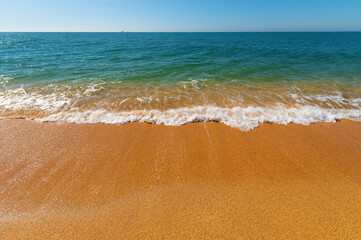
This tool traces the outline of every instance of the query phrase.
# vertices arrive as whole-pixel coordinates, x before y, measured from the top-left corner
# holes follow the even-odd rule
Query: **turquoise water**
[[[217,121],[245,130],[254,129],[260,122],[295,123],[307,124],[320,121],[335,121],[340,118],[359,119],[361,114],[361,33],[357,32],[351,33],[0,33],[0,118],[27,118],[42,121],[94,122],[114,123],[118,124],[136,121],[143,121],[171,125],[181,125],[188,122],[205,121]]]

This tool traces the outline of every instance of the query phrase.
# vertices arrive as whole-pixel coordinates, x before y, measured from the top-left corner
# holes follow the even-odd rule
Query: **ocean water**
[[[0,118],[23,118],[44,121],[121,124],[129,122],[146,122],[178,126],[186,123],[204,121],[217,121],[246,131],[254,128],[263,122],[308,124],[322,121],[334,122],[340,119],[361,119],[361,32],[327,33],[322,33],[0,33]]]

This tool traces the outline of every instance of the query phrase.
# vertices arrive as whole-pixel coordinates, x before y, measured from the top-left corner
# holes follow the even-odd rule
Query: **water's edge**
[[[142,110],[116,113],[112,113],[100,110],[83,112],[62,112],[44,117],[15,117],[11,116],[5,117],[1,117],[0,119],[21,119],[34,120],[40,122],[61,122],[83,124],[94,124],[98,123],[111,124],[123,124],[135,122],[140,122],[170,126],[181,126],[189,123],[204,122],[218,122],[243,131],[248,131],[257,127],[262,123],[273,123],[286,125],[290,123],[305,125],[321,122],[336,122],[342,119],[357,121],[361,121],[361,110],[355,110],[337,109],[329,110],[311,106],[305,106],[298,108],[293,107],[289,108],[281,107],[272,109],[261,107],[251,107],[243,108],[239,107],[229,108],[225,108],[206,106],[200,106],[189,108],[171,109],[166,111],[152,110]]]

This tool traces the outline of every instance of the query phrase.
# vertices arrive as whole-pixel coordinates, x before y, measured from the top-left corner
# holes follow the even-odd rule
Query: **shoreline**
[[[0,226],[2,239],[44,238],[87,239],[94,237],[135,239],[170,238],[174,239],[281,238],[355,238],[361,235],[361,148],[361,122],[346,120],[334,123],[316,123],[308,126],[295,124],[284,125],[276,124],[265,124],[246,132],[215,122],[185,124],[177,127],[144,123],[130,123],[119,125],[104,124],[42,123],[30,120],[13,119],[0,121],[0,158]]]

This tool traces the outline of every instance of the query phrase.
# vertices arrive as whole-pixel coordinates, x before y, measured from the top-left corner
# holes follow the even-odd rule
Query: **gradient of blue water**
[[[263,122],[308,124],[321,121],[333,122],[339,119],[361,119],[361,32],[322,33],[0,33],[0,118],[18,118],[35,119],[41,121],[59,121],[85,123],[104,123],[119,124],[137,121],[177,126],[191,122],[206,121],[216,121],[248,131]]]
[[[147,83],[186,81],[192,79],[202,79],[206,78],[213,81],[268,82],[301,81],[333,81],[359,85],[361,80],[361,32],[329,33],[0,33],[0,77],[8,79],[7,86],[22,84],[76,81],[91,81],[95,80]]]

